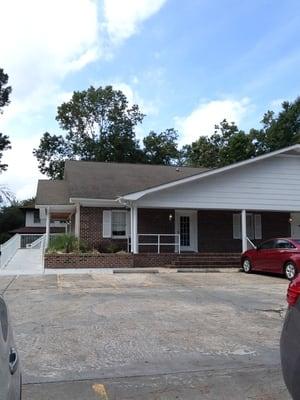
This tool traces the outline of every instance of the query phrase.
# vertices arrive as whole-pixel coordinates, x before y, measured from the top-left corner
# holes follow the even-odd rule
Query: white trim
[[[138,240],[138,210],[136,206],[132,207],[132,232],[131,236],[132,244],[131,243],[133,253],[136,254],[139,252]]]
[[[45,248],[47,249],[49,245],[50,229],[50,209],[48,206],[46,213],[46,226],[45,243]]]
[[[256,157],[233,164],[223,167],[198,174],[172,182],[141,191],[127,194],[119,197],[119,199],[132,200],[137,200],[146,195],[147,194],[170,188],[176,186],[193,181],[224,172],[237,168],[241,167],[273,157],[291,151],[298,150],[300,154],[300,143],[295,145],[291,146]]]
[[[80,198],[72,197],[69,199],[70,203],[79,203],[83,206],[97,207],[123,207],[117,199],[98,199],[84,198]]]
[[[241,213],[241,223],[242,241],[242,250],[244,253],[247,249],[247,224],[246,217],[247,215],[246,210],[242,210]]]
[[[76,205],[75,222],[75,235],[78,239],[80,236],[80,205],[78,202]]]
[[[74,212],[76,208],[76,206],[74,205],[36,205],[36,208],[39,209],[49,209],[50,211],[65,212],[69,212],[67,211]]]
[[[191,251],[198,252],[198,222],[197,218],[198,214],[197,210],[175,210],[175,234],[180,234],[180,220],[179,218],[181,215],[190,217],[190,246],[187,247],[185,246],[180,245],[182,251]]]

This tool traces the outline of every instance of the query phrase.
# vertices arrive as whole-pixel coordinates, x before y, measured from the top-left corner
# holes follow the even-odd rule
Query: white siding
[[[147,195],[138,202],[138,207],[161,207],[184,208],[225,209],[235,210],[239,209],[258,210],[289,211],[300,211],[300,156],[294,156],[280,155],[254,163],[205,178]]]
[[[41,218],[39,223],[34,222],[34,212],[32,211],[26,211],[25,218],[25,226],[28,227],[45,227],[46,225],[46,218]],[[65,227],[66,224],[63,222],[57,221],[53,221],[55,222],[51,222],[51,227]],[[41,216],[41,211],[40,214]]]

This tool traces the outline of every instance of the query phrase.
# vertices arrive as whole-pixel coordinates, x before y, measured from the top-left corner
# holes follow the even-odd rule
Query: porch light
[[[293,222],[293,218],[291,216],[288,221],[290,222],[288,223],[292,223]]]
[[[169,220],[171,223],[173,219],[173,215],[171,212],[169,215]]]

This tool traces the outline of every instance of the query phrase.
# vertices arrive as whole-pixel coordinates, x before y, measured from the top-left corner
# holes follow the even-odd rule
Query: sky
[[[240,130],[258,127],[264,113],[269,109],[278,111],[283,100],[293,101],[299,94],[300,80],[300,4],[298,0],[184,0],[17,0],[0,0],[1,17],[0,32],[0,66],[9,76],[9,82],[13,89],[11,103],[0,117],[0,131],[10,137],[12,148],[4,153],[3,161],[9,165],[8,170],[0,175],[0,183],[9,187],[19,200],[35,196],[37,180],[43,177],[39,172],[32,150],[38,146],[42,134],[47,131],[53,134],[61,133],[55,119],[57,106],[70,99],[73,91],[87,89],[90,85],[101,86],[111,84],[125,93],[130,103],[136,103],[146,115],[143,123],[135,132],[140,140],[151,130],[159,132],[167,128],[176,128],[180,135],[180,145],[191,143],[201,135],[212,135],[215,125],[225,118],[238,124]]]

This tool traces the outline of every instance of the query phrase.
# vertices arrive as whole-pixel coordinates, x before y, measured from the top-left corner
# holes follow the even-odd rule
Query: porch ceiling
[[[70,212],[60,212],[62,213],[56,212],[50,212],[50,218],[53,220],[59,221],[63,221],[70,220],[72,215],[72,213]]]

